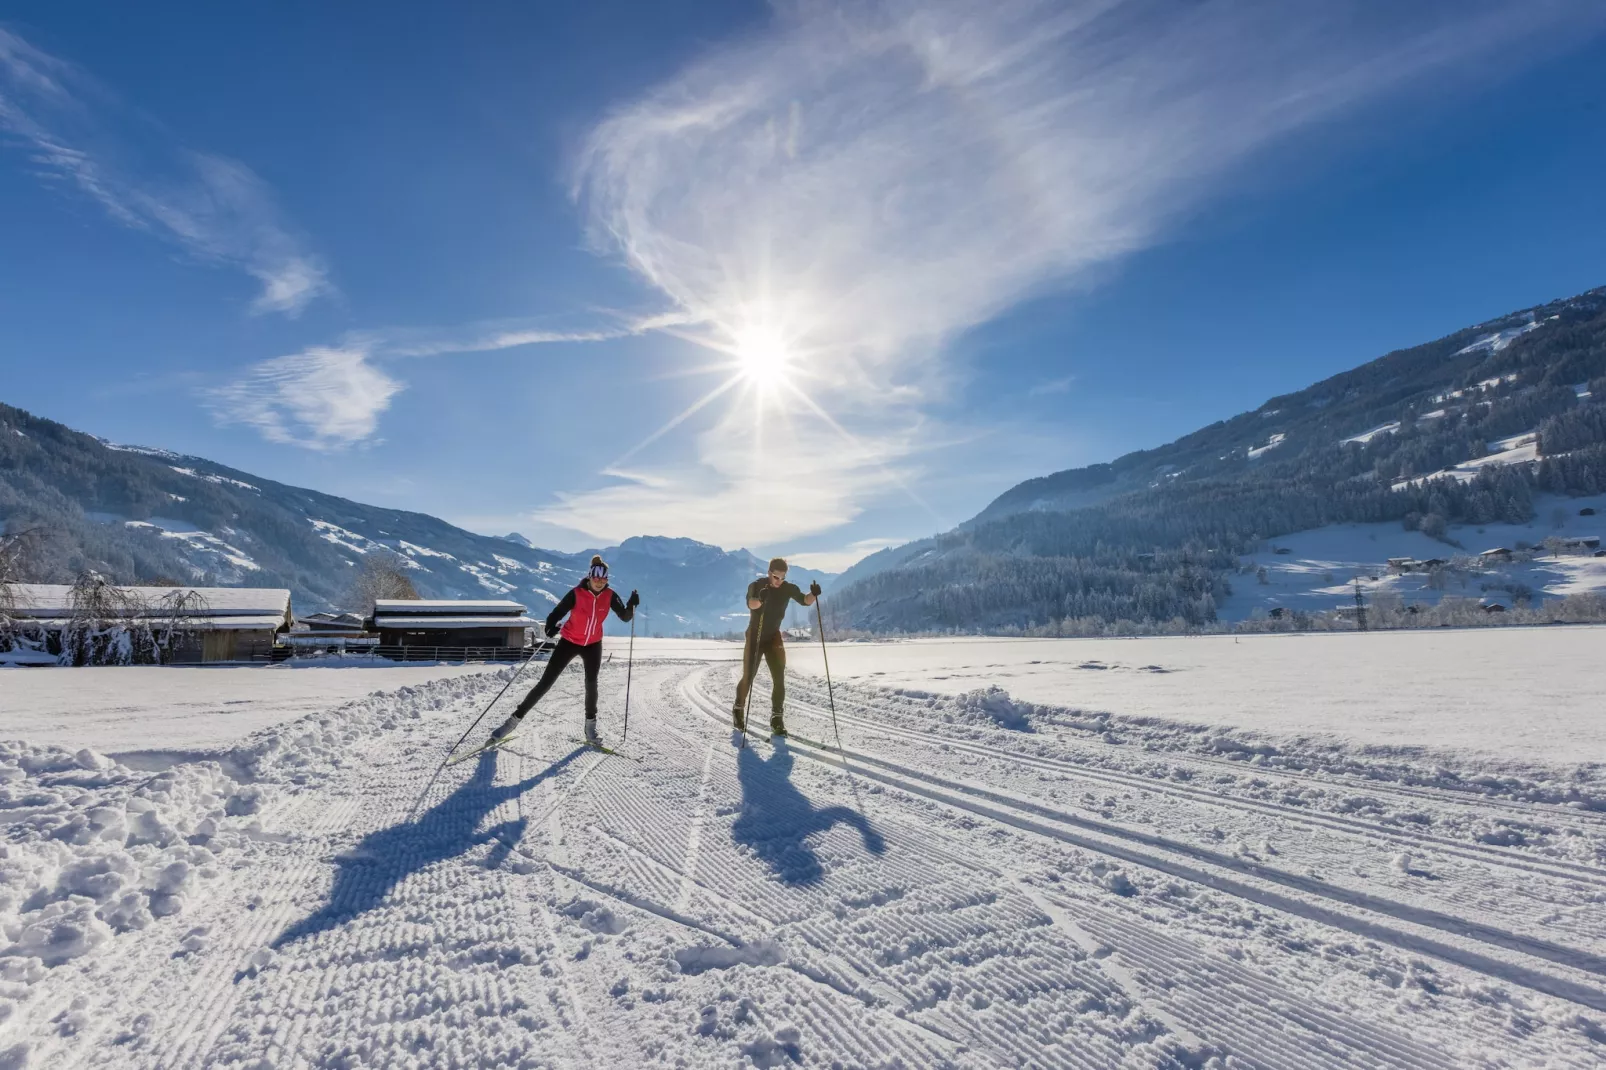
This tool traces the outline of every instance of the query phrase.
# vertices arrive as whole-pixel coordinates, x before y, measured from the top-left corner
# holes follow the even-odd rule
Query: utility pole
[[[1359,631],[1364,633],[1368,630],[1367,626],[1366,611],[1358,575],[1354,580],[1354,596],[1356,607],[1356,617]]]

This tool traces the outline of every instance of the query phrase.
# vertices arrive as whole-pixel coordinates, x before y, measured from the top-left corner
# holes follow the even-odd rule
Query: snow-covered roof
[[[413,599],[381,599],[374,602],[374,614],[403,613],[411,616],[440,614],[444,615],[465,614],[477,615],[492,614],[523,615],[528,608],[520,603],[508,600],[435,600]]]
[[[514,616],[491,615],[483,616],[462,616],[428,615],[420,616],[376,615],[374,627],[378,629],[399,629],[412,628],[427,629],[450,628],[466,628],[531,627],[537,625],[538,621],[524,615]]]
[[[214,627],[245,628],[277,627],[288,622],[291,593],[288,589],[267,588],[172,587],[131,586],[118,588],[149,609],[141,615],[165,619],[174,613],[163,601],[181,596],[197,595],[199,603],[178,613],[185,619],[203,621]],[[59,584],[19,584],[13,586],[17,616],[44,620],[72,617],[71,586]],[[252,623],[240,623],[248,618]]]

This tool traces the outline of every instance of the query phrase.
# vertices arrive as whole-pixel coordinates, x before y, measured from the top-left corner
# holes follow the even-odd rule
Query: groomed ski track
[[[440,771],[446,749],[507,678],[498,672],[410,688],[266,734],[230,762],[271,790],[271,800],[178,912],[24,983],[6,967],[0,1067],[596,1067],[676,1066],[1313,1068],[1594,1067],[1606,1041],[1606,883],[1600,814],[1307,772],[1270,772],[1208,756],[1153,755],[1085,734],[958,726],[864,688],[836,690],[843,747],[754,735],[742,750],[728,736],[733,664],[657,662],[636,664],[629,741],[617,740],[622,667],[605,667],[603,728],[620,757],[576,745],[579,673],[564,678],[511,745]],[[833,740],[823,681],[793,678],[788,722],[811,740]],[[1535,850],[1490,843],[1480,830],[1521,819]]]

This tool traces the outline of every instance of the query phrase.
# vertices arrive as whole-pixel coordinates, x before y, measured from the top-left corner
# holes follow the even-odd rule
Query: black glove
[[[634,588],[626,602],[627,608],[634,608],[640,604],[640,599],[639,594]]]
[[[547,638],[555,637],[559,632],[559,626],[549,621],[544,626],[545,634]]]
[[[820,585],[816,580],[810,583],[809,594],[817,598],[821,595],[822,589]]]

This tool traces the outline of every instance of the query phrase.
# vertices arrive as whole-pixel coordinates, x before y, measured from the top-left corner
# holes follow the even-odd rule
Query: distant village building
[[[340,653],[354,651],[367,651],[380,641],[368,630],[361,615],[353,613],[329,613],[321,612],[298,617],[292,631],[282,640],[300,654],[328,651]]]
[[[174,642],[165,659],[170,663],[203,663],[237,661],[271,656],[277,638],[293,626],[290,590],[273,588],[143,587],[116,587],[128,607],[124,618],[100,624],[146,624],[158,632],[172,631]],[[38,633],[48,653],[60,653],[63,632],[76,621],[70,586],[54,584],[20,584],[13,587],[16,605],[13,616],[20,626]]]
[[[294,630],[296,634],[306,634],[323,638],[361,638],[369,635],[363,617],[354,613],[323,613],[319,612],[297,618]]]
[[[1559,549],[1580,552],[1592,552],[1601,548],[1601,539],[1597,536],[1583,536],[1581,537],[1560,537],[1557,541]]]
[[[1514,552],[1509,548],[1502,547],[1498,547],[1483,551],[1479,555],[1480,559],[1487,561],[1511,561]]]
[[[414,647],[519,649],[525,646],[526,630],[541,623],[527,615],[527,606],[508,600],[387,600],[376,600],[370,630],[378,633],[381,647]]]

